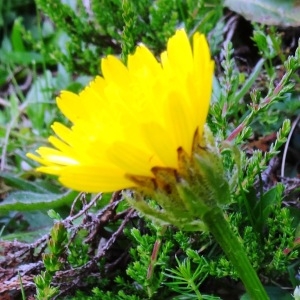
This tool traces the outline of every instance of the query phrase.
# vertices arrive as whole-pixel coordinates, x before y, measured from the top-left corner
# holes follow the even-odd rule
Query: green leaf
[[[11,35],[11,40],[14,51],[19,52],[25,52],[26,50],[23,42],[22,35],[22,18],[17,18],[14,22]]]
[[[1,236],[1,240],[9,241],[13,241],[17,240],[19,242],[29,243],[33,243],[35,241],[40,237],[50,232],[51,226],[49,226],[41,229],[37,229],[32,231],[24,232],[17,232]]]
[[[46,127],[50,127],[49,120],[52,124],[51,110],[52,112],[53,110],[51,105],[54,104],[53,97],[54,80],[52,74],[49,70],[46,70],[42,76],[39,76],[31,86],[28,92],[27,91],[26,99],[29,103],[27,107],[26,112],[31,121],[33,128],[39,131],[46,126]],[[50,120],[48,119],[50,116]]]
[[[225,0],[225,6],[227,6],[232,10],[240,14],[247,19],[251,21],[269,25],[292,26],[296,27],[300,25],[300,5],[299,0]]]
[[[20,242],[31,243],[35,241],[42,236],[50,232],[50,231],[53,226],[53,220],[48,217],[45,211],[32,211],[28,212],[22,212],[22,220],[28,223],[28,227],[23,231],[17,231],[13,233],[6,234],[1,236],[1,240],[8,240],[12,241],[17,240]]]
[[[278,205],[280,203],[282,195],[284,189],[282,184],[278,184],[272,188],[265,193],[258,199],[256,193],[255,189],[251,190],[247,197],[247,201],[249,201],[249,207],[251,208],[250,212],[250,216],[253,221],[254,228],[258,233],[262,234],[263,230],[266,225],[266,222],[273,210],[274,205]]]
[[[10,194],[5,200],[0,203],[0,213],[4,213],[9,212],[15,210],[19,211],[42,210],[54,208],[59,207],[65,205],[70,205],[78,194],[78,192],[73,191],[69,191],[65,193],[61,194],[47,193],[48,194],[42,193],[37,193],[25,191],[17,191],[19,192],[14,192]]]
[[[15,175],[8,173],[1,173],[0,176],[0,178],[3,178],[6,185],[16,188],[20,190],[35,192],[40,193],[46,193],[49,191],[37,184],[21,178],[15,176]]]
[[[281,184],[277,184],[277,185],[266,192],[260,200],[260,206],[259,211],[260,209],[262,214],[261,217],[263,220],[267,220],[267,219],[272,211],[272,207],[277,204],[280,203],[282,194],[284,189],[283,185]]]
[[[0,53],[1,61],[11,64],[15,64],[28,65],[32,64],[33,62],[38,63],[42,63],[44,59],[42,55],[36,52],[30,51],[26,52],[16,51],[12,51],[10,52],[6,50],[2,49],[0,49]]]

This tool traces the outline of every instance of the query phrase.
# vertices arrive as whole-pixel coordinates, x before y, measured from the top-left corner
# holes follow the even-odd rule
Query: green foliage
[[[244,101],[243,97],[249,92],[255,81],[258,77],[263,65],[264,60],[259,60],[249,77],[245,80],[245,74],[239,72],[232,56],[234,50],[232,44],[229,42],[221,52],[221,54],[225,59],[220,63],[224,70],[223,74],[219,78],[219,82],[215,81],[213,97],[213,103],[211,107],[211,118],[210,126],[214,132],[218,136],[222,139],[225,139],[229,132],[227,131],[232,130],[232,126],[237,126],[241,117],[247,112],[247,105],[241,106],[239,102]],[[252,132],[250,128],[243,128],[241,139],[242,141],[250,137]]]
[[[133,260],[133,261],[128,267],[126,273],[130,277],[135,281],[149,298],[158,293],[158,289],[160,288],[165,276],[164,271],[170,260],[170,253],[173,246],[172,241],[168,241],[162,240],[162,234],[165,232],[166,228],[162,227],[163,228],[156,227],[152,225],[148,225],[152,235],[142,235],[140,231],[135,228],[131,230],[130,234],[134,241],[135,247],[130,248],[130,254]],[[156,232],[156,236],[152,234]]]
[[[214,80],[214,89],[208,124],[218,141],[231,190],[231,203],[223,205],[232,229],[241,239],[252,265],[269,285],[277,284],[291,287],[300,284],[294,276],[298,273],[299,261],[299,235],[297,231],[299,219],[299,208],[285,207],[286,194],[283,184],[270,183],[268,170],[270,161],[278,156],[291,127],[289,119],[300,112],[297,87],[297,75],[300,65],[300,48],[290,57],[282,50],[283,40],[274,27],[254,25],[253,39],[261,56],[252,70],[246,72],[237,62],[232,43],[226,41],[222,50],[224,21],[222,1],[208,1],[144,0],[126,1],[90,0],[90,7],[83,6],[84,1],[37,0],[38,16],[29,15],[34,5],[32,1],[26,1],[26,13],[19,18],[20,2],[15,0],[1,7],[0,21],[1,37],[0,62],[1,108],[0,113],[1,171],[6,168],[11,172],[1,172],[1,193],[5,199],[0,202],[0,230],[3,239],[31,242],[43,234],[51,232],[43,258],[44,270],[34,278],[37,299],[51,299],[61,291],[58,283],[53,281],[57,272],[67,268],[83,270],[94,258],[101,243],[105,243],[114,232],[127,208],[126,204],[120,205],[111,222],[100,228],[101,237],[91,244],[87,242],[94,231],[98,230],[98,221],[108,217],[97,213],[110,205],[111,195],[104,195],[100,201],[85,211],[76,225],[67,227],[63,224],[69,217],[69,208],[79,193],[61,191],[50,177],[40,177],[32,171],[28,171],[30,162],[23,154],[30,149],[35,149],[37,144],[44,144],[54,120],[61,120],[53,100],[61,88],[79,92],[94,74],[98,74],[100,58],[110,53],[121,56],[124,62],[139,42],[143,42],[158,55],[165,47],[166,41],[174,32],[177,27],[185,27],[190,34],[199,30],[207,35],[211,46],[212,53],[220,55],[221,62]],[[186,233],[173,228],[160,227],[136,217],[124,227],[125,236],[118,236],[114,242],[125,255],[124,265],[110,274],[107,270],[115,263],[110,261],[116,248],[107,256],[96,263],[100,276],[87,273],[83,283],[65,299],[107,299],[128,300],[151,299],[219,299],[209,287],[211,280],[221,284],[228,282],[236,284],[237,274],[232,265],[208,232],[198,232]],[[266,151],[246,148],[250,139],[256,136],[264,136],[277,131],[277,137]],[[57,222],[51,230],[44,209],[56,208],[48,215]],[[31,79],[27,88],[22,88],[23,80]],[[74,204],[72,214],[78,212],[78,207]],[[278,69],[283,71],[283,76],[277,74]]]
[[[154,1],[146,0],[124,1],[92,0],[90,7],[86,7],[79,1],[74,2],[72,7],[59,0],[52,1],[42,0],[36,0],[37,6],[52,20],[56,27],[63,32],[67,33],[68,38],[63,41],[67,47],[51,49],[51,58],[65,65],[68,70],[74,73],[99,74],[100,57],[110,53],[121,53],[125,61],[128,54],[132,53],[139,42],[143,42],[157,53],[163,50],[166,41],[174,32],[176,27],[184,26],[190,31],[198,30],[206,34],[212,31],[222,15],[223,9],[219,0],[209,1],[187,1],[186,3],[174,0],[158,0]],[[217,38],[213,37],[215,48],[218,44]],[[44,45],[39,45],[40,51],[46,54],[46,51],[41,51]],[[28,34],[28,41],[32,40]]]
[[[10,194],[5,200],[0,203],[1,211],[2,213],[14,210],[23,211],[37,210],[43,207],[43,209],[48,209],[58,207],[69,204],[71,204],[78,192],[70,191],[63,194],[57,194],[49,192],[45,193],[36,193],[28,191],[16,192]]]
[[[58,292],[58,289],[54,287],[51,287],[51,283],[52,277],[50,273],[46,271],[45,271],[38,275],[34,278],[34,280],[36,287],[37,290],[36,299],[42,300],[46,299],[50,299],[55,296]]]
[[[207,270],[207,265],[199,264],[195,270],[192,270],[191,266],[191,262],[189,258],[187,258],[181,262],[176,258],[178,266],[176,269],[166,270],[170,272],[170,273],[165,274],[174,281],[166,283],[167,287],[168,286],[178,294],[184,295],[184,299],[221,299],[218,297],[209,296],[205,295],[201,295],[199,288],[201,284],[205,279],[208,273]],[[178,297],[174,299],[183,299],[183,297]]]
[[[52,280],[56,272],[65,268],[64,264],[68,263],[74,268],[82,266],[87,262],[89,257],[88,255],[89,245],[84,243],[84,240],[87,234],[87,230],[81,229],[72,236],[71,237],[66,228],[62,222],[56,222],[50,232],[50,237],[47,243],[48,252],[43,254],[43,262],[45,270],[35,277],[34,280],[37,290],[36,299],[52,299],[59,291],[58,287],[53,287]],[[67,261],[64,263],[62,258],[67,254]]]
[[[85,294],[79,292],[76,294],[76,298],[73,299],[80,299],[95,300],[99,299],[108,300],[114,299],[119,300],[141,300],[141,298],[135,295],[129,295],[125,293],[124,292],[123,290],[119,290],[117,294],[113,294],[112,292],[104,292],[97,287],[92,290],[92,296],[89,296]]]
[[[254,26],[253,39],[257,46],[261,55],[267,59],[270,60],[279,55],[281,51],[282,41],[281,35],[276,32],[276,27],[272,26],[268,28],[268,34],[266,31],[266,27],[263,26],[258,24],[254,24]]]
[[[48,242],[48,247],[49,253],[45,253],[43,256],[43,262],[46,270],[39,275],[37,275],[34,279],[36,286],[36,299],[41,300],[50,299],[56,295],[59,290],[51,285],[53,276],[56,272],[62,268],[61,258],[60,257],[65,250],[65,248],[67,241],[67,231],[63,224],[59,222],[57,222],[52,229],[50,233],[50,238]]]
[[[87,230],[82,229],[77,232],[75,236],[70,242],[68,246],[68,255],[67,259],[70,264],[75,268],[83,265],[88,262],[89,257],[88,255],[89,245],[84,243],[84,240],[88,233]]]

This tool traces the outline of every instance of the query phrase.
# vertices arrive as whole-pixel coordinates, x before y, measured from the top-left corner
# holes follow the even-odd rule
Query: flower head
[[[138,46],[134,54],[129,56],[127,66],[114,56],[108,56],[102,60],[102,69],[103,77],[98,76],[78,95],[64,90],[57,99],[57,105],[62,112],[72,123],[71,129],[57,122],[52,125],[55,135],[48,138],[53,147],[40,147],[37,151],[38,155],[28,154],[28,156],[41,164],[36,170],[46,173],[57,175],[62,184],[72,189],[89,192],[108,192],[126,188],[138,187],[138,182],[133,177],[156,178],[156,168],[179,169],[178,149],[182,149],[187,157],[191,157],[195,134],[202,137],[210,102],[214,64],[211,59],[208,45],[204,36],[198,33],[194,34],[192,48],[185,30],[180,29],[168,41],[167,48],[158,61],[145,45]]]

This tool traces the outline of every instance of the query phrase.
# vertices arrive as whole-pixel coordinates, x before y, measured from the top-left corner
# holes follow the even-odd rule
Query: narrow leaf
[[[21,178],[9,173],[1,173],[0,176],[8,186],[16,188],[20,190],[35,192],[42,193],[47,193],[48,191],[44,188],[37,184]]]
[[[12,192],[3,202],[0,202],[0,214],[15,210],[20,211],[40,210],[44,210],[59,207],[65,205],[70,205],[78,194],[78,192],[73,191],[69,191],[63,194],[46,193],[38,193],[23,191]]]

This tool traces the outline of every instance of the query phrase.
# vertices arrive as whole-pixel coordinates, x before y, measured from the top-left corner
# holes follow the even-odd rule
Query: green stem
[[[217,241],[233,265],[244,285],[246,290],[249,295],[251,299],[267,300],[269,298],[255,271],[252,266],[246,254],[241,242],[236,235],[232,230],[228,222],[225,218],[223,212],[220,208],[216,207],[209,211],[203,216],[203,220],[206,225]]]
[[[158,236],[155,242],[150,260],[150,263],[147,272],[147,280],[150,284],[147,289],[148,293],[148,296],[151,298],[153,294],[152,288],[151,284],[153,279],[154,269],[157,262],[157,258],[161,247],[162,241],[162,237],[165,232],[167,228],[167,226],[165,225],[161,227],[157,234]]]

